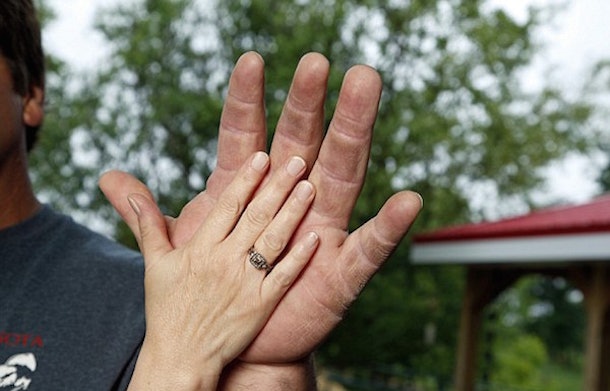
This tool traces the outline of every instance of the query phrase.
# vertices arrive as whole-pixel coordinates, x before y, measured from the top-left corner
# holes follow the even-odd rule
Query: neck
[[[36,213],[40,205],[34,194],[28,174],[27,158],[18,153],[13,156],[7,156],[0,163],[0,230],[17,224],[27,219]]]

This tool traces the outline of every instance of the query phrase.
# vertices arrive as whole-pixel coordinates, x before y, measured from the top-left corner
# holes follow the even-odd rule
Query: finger
[[[259,184],[260,184],[269,166],[269,158],[267,154],[263,152],[255,152],[247,163],[243,165],[233,180],[223,192],[209,216],[203,223],[193,237],[194,242],[204,246],[208,243],[218,243],[225,239],[233,229],[243,212]]]
[[[324,104],[326,96],[329,68],[328,60],[319,53],[310,53],[303,56],[296,69],[290,90],[282,111],[272,143],[271,152],[272,167],[281,167],[289,157],[297,155],[304,158],[309,168],[311,168],[317,157],[324,131]]]
[[[316,233],[310,232],[303,237],[290,251],[282,261],[278,263],[270,273],[266,277],[261,288],[261,295],[265,301],[277,304],[290,287],[294,283],[313,255],[319,244],[319,238]]]
[[[218,198],[234,177],[237,171],[250,155],[258,150],[266,150],[266,117],[264,101],[264,62],[258,53],[250,52],[240,56],[232,73],[220,124],[216,167],[206,183],[206,191],[201,193],[184,207],[178,219],[180,224],[168,225],[173,246],[180,246],[190,239],[202,220],[209,214]],[[274,167],[281,167],[290,156],[298,155],[305,159],[308,167],[312,166],[316,158],[323,134],[324,110],[323,110],[328,74],[328,61],[320,54],[307,54],[297,69],[284,112],[281,116],[272,147]],[[137,227],[135,219],[128,214],[123,216],[132,230]],[[293,124],[302,124],[302,130]]]
[[[382,207],[376,216],[351,234],[344,243],[341,259],[346,263],[341,268],[343,274],[341,280],[348,282],[348,287],[351,291],[347,293],[346,297],[355,297],[369,280],[388,258],[406,234],[423,205],[422,198],[418,193],[403,191],[392,196]]]
[[[318,158],[309,177],[316,188],[318,193],[311,210],[317,217],[322,217],[339,229],[346,229],[350,215],[360,191],[366,173],[374,124],[381,94],[382,82],[377,72],[368,66],[355,66],[346,73],[335,112],[322,145]]]
[[[287,162],[281,170],[277,170],[271,177],[266,185],[257,194],[247,207],[231,235],[239,247],[250,248],[256,239],[272,220],[278,212],[284,203],[300,177],[305,173],[305,161],[301,158],[295,156]]]
[[[269,224],[257,239],[253,246],[255,250],[265,257],[269,265],[273,265],[279,255],[283,252],[306,213],[314,198],[314,187],[309,181],[301,181],[295,188],[291,195],[275,217]]]
[[[153,201],[154,199],[147,186],[131,175],[124,172],[114,170],[104,173],[99,180],[99,186],[105,196],[126,223],[136,238],[137,240],[140,236],[138,218],[127,199],[130,194],[139,194],[144,196]]]
[[[266,147],[266,117],[264,99],[264,63],[262,57],[254,52],[249,52],[242,55],[238,60],[230,78],[227,96],[221,116],[218,140],[218,149],[217,166],[207,182],[206,190],[210,197],[217,199],[246,160],[256,151],[264,151]]]
[[[128,202],[137,217],[139,228],[139,233],[136,237],[147,266],[151,266],[149,263],[173,249],[169,239],[164,218],[156,204],[149,199],[147,195],[135,193],[128,196]]]
[[[206,191],[201,193],[187,204],[182,210],[178,219],[180,223],[170,227],[173,246],[179,246],[189,241],[201,222],[209,214],[219,197],[233,179],[239,169],[250,156],[256,151],[264,151],[266,147],[266,120],[264,100],[264,62],[258,53],[250,52],[244,54],[238,60],[230,78],[228,91],[220,122],[217,151],[217,165],[207,181],[206,186]]]

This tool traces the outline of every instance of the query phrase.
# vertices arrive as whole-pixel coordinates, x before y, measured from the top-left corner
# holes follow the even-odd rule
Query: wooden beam
[[[608,371],[604,369],[603,363],[608,361],[609,355],[609,334],[610,330],[608,310],[610,294],[610,290],[608,274],[608,264],[600,263],[593,266],[589,274],[589,286],[582,290],[585,301],[585,306],[587,313],[587,323],[585,347],[584,378],[583,390],[588,391],[609,391],[609,380]]]
[[[499,270],[493,267],[467,266],[466,283],[461,313],[455,373],[454,377],[455,385],[455,391],[471,391],[475,389],[477,356],[476,358],[483,311],[488,304],[522,275],[522,270]]]

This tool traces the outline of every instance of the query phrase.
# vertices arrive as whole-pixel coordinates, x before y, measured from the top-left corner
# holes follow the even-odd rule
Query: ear
[[[44,117],[44,90],[40,87],[35,86],[30,89],[30,93],[24,97],[23,106],[23,121],[27,126],[32,127],[37,127],[41,125]]]

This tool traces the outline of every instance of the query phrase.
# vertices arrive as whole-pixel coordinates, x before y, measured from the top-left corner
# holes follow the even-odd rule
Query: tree
[[[610,165],[608,165],[602,172],[599,177],[599,182],[601,186],[604,191],[610,191]]]
[[[582,294],[569,284],[567,280],[561,277],[552,277],[540,275],[533,275],[522,279],[512,287],[503,293],[494,303],[491,311],[503,315],[494,321],[502,326],[495,326],[519,330],[525,334],[538,336],[545,346],[550,358],[555,362],[564,365],[574,365],[573,358],[578,357],[582,354],[586,316],[582,300]]]
[[[389,1],[301,0],[290,2],[251,0],[200,1],[188,0],[136,0],[103,13],[96,25],[111,44],[111,55],[99,73],[81,81],[80,88],[62,90],[62,105],[52,112],[57,117],[48,123],[38,157],[52,156],[49,164],[35,169],[38,186],[65,209],[94,209],[109,222],[113,215],[94,188],[100,171],[114,166],[139,174],[153,188],[164,210],[173,213],[202,186],[213,165],[216,129],[228,72],[238,55],[247,50],[258,50],[266,60],[267,84],[266,98],[270,132],[275,127],[295,65],[302,54],[312,50],[325,54],[332,62],[328,101],[329,117],[336,100],[343,73],[354,63],[365,62],[377,67],[385,84],[372,150],[368,179],[353,217],[353,226],[362,224],[396,189],[410,187],[422,193],[427,203],[414,231],[480,218],[482,213],[470,199],[483,190],[500,199],[515,198],[529,205],[529,192],[541,182],[540,169],[572,150],[584,151],[595,142],[596,132],[583,126],[592,111],[586,102],[568,100],[561,92],[549,86],[535,93],[526,92],[519,76],[539,49],[532,37],[549,15],[541,10],[531,10],[527,21],[519,22],[482,0]],[[408,264],[408,245],[400,247],[382,273],[375,278],[349,316],[351,320],[335,332],[320,354],[338,366],[363,367],[391,364],[437,373],[442,378],[450,378],[461,287],[461,270],[453,268],[415,268]],[[422,331],[429,326],[437,332],[432,344],[426,345]],[[58,191],[51,190],[53,183],[62,183]]]
[[[529,309],[532,313],[526,322],[526,330],[539,336],[545,344],[549,353],[557,362],[573,365],[573,356],[582,354],[586,316],[580,292],[576,291],[564,278],[547,279],[540,279],[530,287],[530,293],[536,301],[535,307]]]
[[[606,59],[600,61],[594,66],[586,86],[586,91],[594,97],[594,101],[598,104],[596,111],[597,115],[594,119],[600,123],[599,127],[607,128],[609,111],[608,106],[608,101],[610,89],[610,60]],[[604,138],[599,140],[598,148],[601,153],[606,159],[606,165],[601,170],[597,179],[601,192],[606,192],[610,191],[610,134],[606,133]]]
[[[514,387],[517,389],[554,389],[548,382],[540,379],[539,370],[540,366],[546,363],[548,359],[545,344],[538,338],[531,335],[517,335],[512,339],[498,341],[498,346],[497,368],[492,377],[492,383],[506,387]]]
[[[101,14],[96,27],[113,44],[110,57],[97,74],[81,78],[74,92],[66,85],[61,92],[61,107],[55,107],[52,101],[49,117],[58,124],[48,124],[43,142],[57,159],[48,160],[45,146],[38,157],[46,163],[37,165],[37,178],[42,182],[63,184],[59,191],[50,195],[51,201],[69,204],[68,209],[90,209],[109,222],[118,220],[97,189],[97,178],[101,171],[111,168],[122,168],[144,178],[154,191],[162,208],[169,213],[174,213],[203,186],[214,162],[215,139],[222,102],[222,88],[228,67],[216,57],[213,49],[200,42],[202,33],[196,26],[212,26],[211,22],[188,1],[151,0],[122,5]],[[117,232],[120,240],[129,242],[130,234],[124,227]],[[65,200],[70,193],[76,195],[71,199]]]
[[[582,348],[585,326],[585,315],[581,295],[562,277],[538,275],[531,275],[519,279],[512,287],[501,293],[487,310],[483,326],[485,338],[482,342],[483,358],[481,368],[491,383],[505,386],[547,389],[566,389],[559,379],[544,368],[561,368],[561,372],[580,373],[582,364]]]

